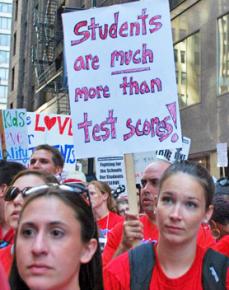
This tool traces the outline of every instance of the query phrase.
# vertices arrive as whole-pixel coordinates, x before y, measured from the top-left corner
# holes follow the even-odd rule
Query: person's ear
[[[107,200],[109,196],[110,195],[106,192],[102,193],[103,197],[103,200]]]
[[[210,220],[213,213],[214,208],[213,205],[210,205],[206,211],[202,222],[203,223],[207,224]]]
[[[83,249],[81,254],[80,261],[83,264],[88,263],[92,258],[96,251],[98,246],[98,243],[96,239],[91,239],[90,241],[83,246]]]

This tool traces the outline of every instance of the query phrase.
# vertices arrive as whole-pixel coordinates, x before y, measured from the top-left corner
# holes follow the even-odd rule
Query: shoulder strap
[[[136,248],[129,250],[128,255],[129,255],[130,271],[130,289],[133,290],[148,290],[149,288],[150,282],[151,280],[153,267],[155,263],[155,256],[153,247],[153,243],[147,243],[136,247]]]
[[[225,290],[226,288],[226,279],[227,271],[229,268],[229,258],[209,248],[204,256],[202,274],[202,282],[204,290]]]

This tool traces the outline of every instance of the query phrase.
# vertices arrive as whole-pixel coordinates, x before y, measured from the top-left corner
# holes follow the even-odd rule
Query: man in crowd
[[[29,168],[32,169],[38,170],[45,171],[50,174],[52,174],[56,176],[60,176],[63,170],[64,164],[64,160],[59,150],[47,144],[42,144],[38,146],[37,146],[33,152],[33,153],[30,160]]]
[[[13,241],[13,237],[14,235],[13,231],[5,221],[4,208],[5,201],[4,200],[4,195],[8,186],[9,186],[14,176],[21,171],[25,169],[25,166],[24,166],[20,163],[2,160],[0,162],[0,249],[5,247],[10,243]]]

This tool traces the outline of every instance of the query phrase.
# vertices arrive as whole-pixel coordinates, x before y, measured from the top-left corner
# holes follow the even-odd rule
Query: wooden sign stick
[[[135,176],[134,163],[132,154],[124,154],[125,164],[126,172],[127,184],[128,196],[129,208],[129,212],[132,214],[137,214],[139,213],[138,206],[138,202],[136,185]]]

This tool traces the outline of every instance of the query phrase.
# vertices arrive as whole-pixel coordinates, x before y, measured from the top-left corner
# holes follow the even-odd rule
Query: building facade
[[[12,0],[1,0],[0,3],[0,109],[5,109],[7,104],[8,86],[9,65],[10,55],[10,51],[11,29],[12,7]]]
[[[170,0],[172,30],[174,45],[174,55],[176,67],[177,84],[180,108],[182,129],[183,135],[192,139],[190,158],[205,165],[215,176],[219,178],[220,172],[216,165],[216,143],[229,142],[229,122],[227,110],[229,106],[229,0]],[[55,0],[36,0],[32,1],[22,0],[13,0],[14,13],[11,56],[10,73],[10,84],[8,104],[8,108],[25,108],[29,111],[45,111],[51,113],[70,113],[67,90],[65,82],[64,71],[63,46],[63,35],[61,19],[61,13],[74,9],[84,9],[93,6],[105,6],[122,3],[125,1],[99,0],[71,0],[67,1]]]

